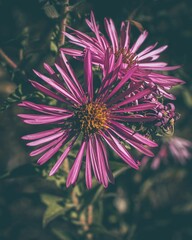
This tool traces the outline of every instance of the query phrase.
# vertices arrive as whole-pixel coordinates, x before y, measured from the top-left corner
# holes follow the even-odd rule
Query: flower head
[[[144,101],[146,96],[154,90],[148,88],[144,89],[140,84],[130,81],[131,76],[137,67],[133,66],[120,81],[118,78],[118,73],[121,66],[122,56],[116,61],[107,49],[106,53],[105,68],[105,73],[98,89],[94,89],[93,84],[92,62],[90,50],[86,50],[84,60],[84,84],[81,84],[75,75],[64,54],[62,52],[59,64],[54,64],[60,75],[57,75],[53,68],[46,64],[44,66],[50,76],[48,77],[36,71],[34,71],[38,77],[48,85],[48,87],[32,80],[31,84],[37,89],[47,95],[57,100],[57,106],[51,106],[24,101],[18,105],[39,113],[27,114],[19,114],[25,123],[36,125],[48,125],[49,130],[44,131],[24,136],[23,139],[28,140],[27,146],[36,146],[38,147],[29,154],[33,156],[39,155],[38,164],[42,165],[52,158],[59,150],[64,147],[63,153],[60,156],[50,171],[50,175],[55,174],[74,146],[79,138],[81,142],[79,150],[69,173],[66,183],[67,187],[75,183],[78,177],[85,153],[85,175],[87,188],[91,188],[92,184],[92,171],[98,181],[107,187],[109,182],[113,182],[113,177],[109,165],[107,155],[106,145],[109,145],[117,155],[133,168],[138,169],[140,163],[132,157],[126,147],[127,144],[133,147],[148,156],[153,156],[153,153],[145,146],[152,147],[158,146],[155,142],[140,134],[133,131],[131,128],[131,123],[142,123],[156,120],[156,116],[152,115],[157,103],[149,103]]]
[[[157,43],[151,45],[139,52],[139,49],[147,37],[149,32],[143,31],[134,44],[130,44],[130,22],[127,23],[123,22],[121,24],[120,33],[119,37],[117,31],[112,19],[104,19],[104,23],[107,37],[100,32],[99,27],[96,23],[95,18],[93,12],[91,12],[90,20],[86,19],[86,23],[91,30],[95,36],[93,37],[87,35],[77,30],[68,27],[73,31],[72,34],[65,32],[64,34],[69,38],[71,43],[75,45],[79,46],[83,48],[82,50],[65,48],[61,49],[65,54],[71,55],[75,58],[79,59],[83,59],[86,47],[90,49],[93,59],[93,63],[97,65],[102,67],[104,71],[105,53],[108,48],[111,52],[116,61],[122,54],[122,61],[121,68],[119,74],[122,78],[132,66],[136,65],[138,67],[131,77],[132,80],[137,82],[140,81],[144,81],[148,84],[152,84],[157,86],[160,94],[170,99],[174,99],[173,95],[167,92],[171,87],[185,82],[177,78],[170,76],[165,75],[161,73],[157,73],[156,71],[166,71],[175,70],[181,66],[167,66],[167,62],[162,62],[156,61],[160,56],[160,55],[167,47],[167,45],[156,48]]]
[[[191,150],[192,148],[192,142],[186,139],[178,137],[174,136],[176,137],[165,137],[160,145],[160,147],[157,153],[153,159],[151,159],[151,167],[152,169],[156,169],[160,166],[161,162],[165,164],[167,164],[169,159],[171,159],[178,163],[182,164],[182,165],[186,163],[187,161],[188,160],[192,158]],[[142,165],[146,165],[149,160],[150,159],[146,156],[144,156],[142,160]]]

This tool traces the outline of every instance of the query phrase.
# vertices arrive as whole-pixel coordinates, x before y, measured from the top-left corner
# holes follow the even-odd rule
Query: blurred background
[[[26,134],[34,131],[34,127],[23,124],[16,115],[21,111],[16,104],[23,99],[42,98],[28,83],[28,79],[35,79],[32,69],[42,70],[43,61],[53,65],[61,42],[60,28],[63,18],[67,18],[66,23],[75,28],[86,32],[85,18],[89,17],[90,9],[94,11],[97,20],[103,30],[103,17],[112,17],[118,29],[121,21],[131,19],[136,21],[136,25],[140,28],[140,24],[150,32],[146,45],[157,42],[161,45],[169,44],[169,48],[162,54],[163,59],[171,65],[182,65],[182,68],[170,74],[187,81],[184,86],[176,87],[173,91],[177,98],[174,103],[181,116],[175,126],[175,135],[185,139],[192,140],[192,79],[191,75],[192,65],[192,0],[123,0],[119,1],[85,0],[79,1],[69,0],[70,12],[65,12],[67,1],[51,0],[0,0],[0,111],[0,240],[55,240],[98,239],[153,240],[188,240],[192,239],[192,177],[191,146],[186,147],[189,154],[187,161],[183,164],[168,151],[166,163],[162,162],[157,169],[153,169],[150,162],[138,172],[130,169],[126,170],[123,165],[114,165],[114,169],[122,169],[115,173],[117,177],[115,185],[110,185],[106,190],[98,186],[89,192],[78,187],[66,190],[64,184],[66,171],[53,178],[47,178],[46,167],[36,169],[32,159],[28,156],[29,150],[20,138]],[[133,40],[139,33],[138,27],[133,27]],[[76,66],[77,71],[81,72],[81,66]],[[67,40],[64,45],[68,46]]]

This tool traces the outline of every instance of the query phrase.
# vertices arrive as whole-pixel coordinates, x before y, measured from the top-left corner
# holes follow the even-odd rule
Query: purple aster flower
[[[157,99],[153,97],[150,102],[152,103],[156,103],[155,114],[153,114],[157,116],[157,118],[155,124],[155,126],[160,127],[166,134],[166,132],[170,134],[171,132],[174,133],[174,127],[175,121],[179,119],[180,115],[179,114],[175,112],[175,107],[173,103],[168,103],[165,105],[157,101]]]
[[[128,21],[127,23],[123,22],[121,24],[120,33],[119,37],[115,27],[114,22],[110,19],[104,19],[104,23],[107,37],[100,32],[99,27],[96,23],[95,18],[93,13],[91,11],[90,20],[86,19],[86,23],[91,30],[95,36],[93,37],[87,35],[77,30],[67,27],[73,31],[72,34],[65,32],[64,33],[70,40],[72,44],[79,46],[83,48],[83,50],[66,48],[61,49],[64,53],[72,56],[75,58],[83,60],[84,53],[85,53],[84,49],[89,48],[92,54],[93,64],[100,66],[105,71],[104,65],[106,49],[110,49],[114,56],[113,57],[117,60],[121,54],[122,56],[122,62],[120,72],[120,77],[123,77],[132,66],[134,65],[138,66],[137,70],[132,74],[131,79],[134,81],[144,81],[149,84],[153,83],[153,84],[158,86],[159,93],[170,99],[176,99],[172,94],[165,92],[173,86],[184,83],[184,81],[174,77],[165,75],[161,73],[157,73],[156,71],[166,71],[175,70],[181,66],[167,66],[167,62],[161,62],[155,61],[160,57],[160,53],[162,53],[167,47],[167,45],[156,48],[157,43],[151,45],[139,52],[139,49],[147,37],[149,33],[145,30],[131,46],[130,41],[130,22]]]
[[[186,139],[178,137],[164,137],[160,146],[159,150],[153,159],[151,159],[151,168],[153,169],[157,169],[160,165],[162,161],[164,164],[168,164],[168,159],[173,159],[174,161],[183,165],[184,164],[189,160],[192,158],[191,150],[192,148],[192,142]],[[142,165],[146,165],[150,159],[146,156],[144,156],[142,160]]]
[[[59,64],[54,64],[59,73],[59,76],[49,65],[43,64],[49,75],[48,77],[36,71],[35,73],[46,85],[30,80],[31,84],[40,91],[58,101],[56,106],[51,106],[24,101],[18,105],[36,112],[31,114],[19,114],[25,123],[35,125],[48,125],[49,130],[27,135],[21,138],[28,141],[27,146],[38,147],[30,153],[30,156],[40,155],[37,163],[41,165],[45,163],[53,157],[59,150],[64,147],[63,153],[59,157],[50,172],[50,176],[56,173],[76,143],[80,138],[81,142],[80,147],[66,181],[66,186],[68,187],[76,182],[83,161],[85,160],[85,175],[87,188],[91,188],[92,184],[92,171],[97,180],[107,188],[109,182],[113,182],[113,177],[108,162],[106,144],[126,163],[136,170],[139,166],[139,162],[133,158],[127,149],[126,144],[149,156],[154,156],[152,152],[147,147],[157,147],[155,142],[140,134],[133,131],[130,127],[132,122],[136,123],[155,120],[157,118],[146,114],[152,112],[156,104],[152,103],[142,103],[142,99],[153,91],[152,89],[140,89],[140,84],[131,82],[130,77],[137,68],[132,67],[120,81],[117,77],[121,64],[121,60],[117,61],[107,53],[105,64],[106,72],[99,89],[94,89],[92,67],[91,53],[88,49],[85,54],[84,65],[84,84],[81,85],[63,53],[62,52]],[[125,85],[127,90],[122,91]],[[84,153],[86,156],[84,160]]]

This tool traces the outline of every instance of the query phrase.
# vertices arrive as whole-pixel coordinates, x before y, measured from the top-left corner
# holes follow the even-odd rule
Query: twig
[[[65,35],[62,33],[66,31],[67,21],[68,23],[70,9],[69,4],[69,0],[65,0],[64,7],[63,11],[64,15],[61,21],[60,28],[60,37],[58,45],[60,48],[63,44],[64,46],[65,40]]]
[[[18,67],[16,63],[11,59],[10,60],[10,56],[9,58],[1,48],[0,51],[0,55],[8,64],[9,65],[14,69],[17,69]]]

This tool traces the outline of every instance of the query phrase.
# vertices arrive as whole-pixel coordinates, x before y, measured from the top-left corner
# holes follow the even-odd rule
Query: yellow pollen
[[[107,119],[108,115],[108,112],[105,104],[104,104],[93,102],[94,103],[89,103],[80,107],[76,114],[77,119],[81,129],[86,135],[97,132],[99,130],[107,127],[106,124]]]
[[[118,50],[114,53],[115,55],[115,59],[117,60],[122,53],[122,60],[124,64],[125,62],[128,66],[126,67],[131,67],[132,65],[136,63],[136,61],[135,54],[130,52],[129,50],[122,48]]]

